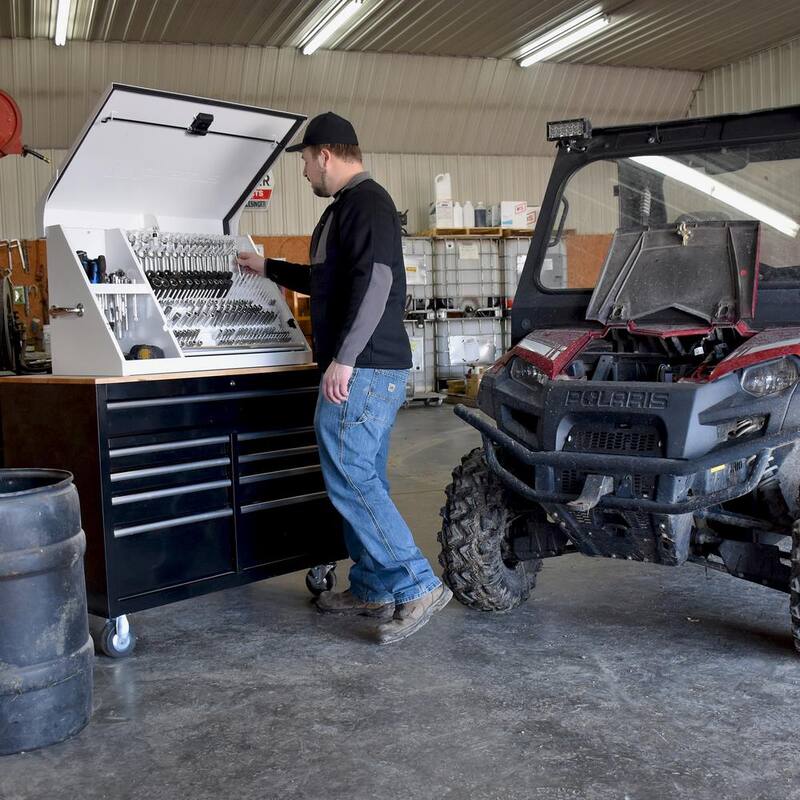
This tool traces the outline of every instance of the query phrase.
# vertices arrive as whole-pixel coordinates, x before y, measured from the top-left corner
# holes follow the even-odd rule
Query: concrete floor
[[[800,797],[800,663],[792,651],[786,596],[693,566],[673,569],[572,556],[546,561],[534,599],[510,615],[496,616],[471,612],[454,601],[421,632],[397,646],[379,648],[369,641],[370,622],[323,618],[311,608],[301,573],[135,615],[140,641],[135,655],[125,662],[97,659],[95,710],[91,725],[73,740],[41,751],[0,758],[1,800],[275,798],[514,800],[717,798],[784,800]],[[400,413],[391,465],[394,495],[426,554],[435,559],[438,512],[451,468],[478,438],[445,408],[414,408]]]

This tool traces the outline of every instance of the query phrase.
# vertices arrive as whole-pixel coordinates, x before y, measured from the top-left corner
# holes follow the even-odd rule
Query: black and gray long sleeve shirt
[[[406,369],[411,367],[411,350],[403,322],[405,306],[406,285],[399,219],[393,202],[388,193],[364,171],[355,176],[339,191],[320,219],[312,235],[311,248],[311,267],[267,258],[265,270],[267,277],[291,290],[310,295],[311,317],[315,357],[323,371],[334,360],[341,364],[363,368]]]

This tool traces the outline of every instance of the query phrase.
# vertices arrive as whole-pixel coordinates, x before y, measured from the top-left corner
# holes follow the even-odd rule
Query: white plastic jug
[[[451,178],[450,173],[442,173],[436,175],[434,180],[435,194],[435,198],[436,202],[451,200],[452,198]]]
[[[463,216],[463,209],[460,203],[456,201],[453,206],[453,227],[458,228],[464,227]]]
[[[463,206],[463,227],[470,228],[475,227],[475,218],[474,207],[471,201],[467,200]]]

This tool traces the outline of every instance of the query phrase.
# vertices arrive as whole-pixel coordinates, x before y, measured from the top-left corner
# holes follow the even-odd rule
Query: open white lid
[[[56,224],[68,227],[135,228],[157,225],[164,231],[237,234],[230,227],[257,184],[296,133],[306,116],[128,85],[112,84],[81,132],[42,199],[40,213],[43,229]],[[213,120],[204,135],[188,131],[200,114],[213,115]]]

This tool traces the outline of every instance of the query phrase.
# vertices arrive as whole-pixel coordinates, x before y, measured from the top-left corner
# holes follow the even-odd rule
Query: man
[[[258,257],[256,253],[239,253],[240,264],[292,290],[310,295],[315,357],[323,373],[314,421],[327,493],[344,520],[345,543],[353,563],[349,589],[340,593],[324,592],[317,601],[319,611],[330,614],[365,615],[382,620],[376,632],[379,644],[395,642],[417,631],[452,598],[414,542],[412,534],[390,497],[386,474],[390,436],[397,411],[405,399],[405,387],[411,362],[410,346],[403,322],[406,285],[398,215],[389,194],[364,171],[356,134],[350,122],[329,111],[310,120],[301,143],[286,150],[302,153],[303,173],[317,196],[334,198],[318,222],[311,239],[311,267]]]

